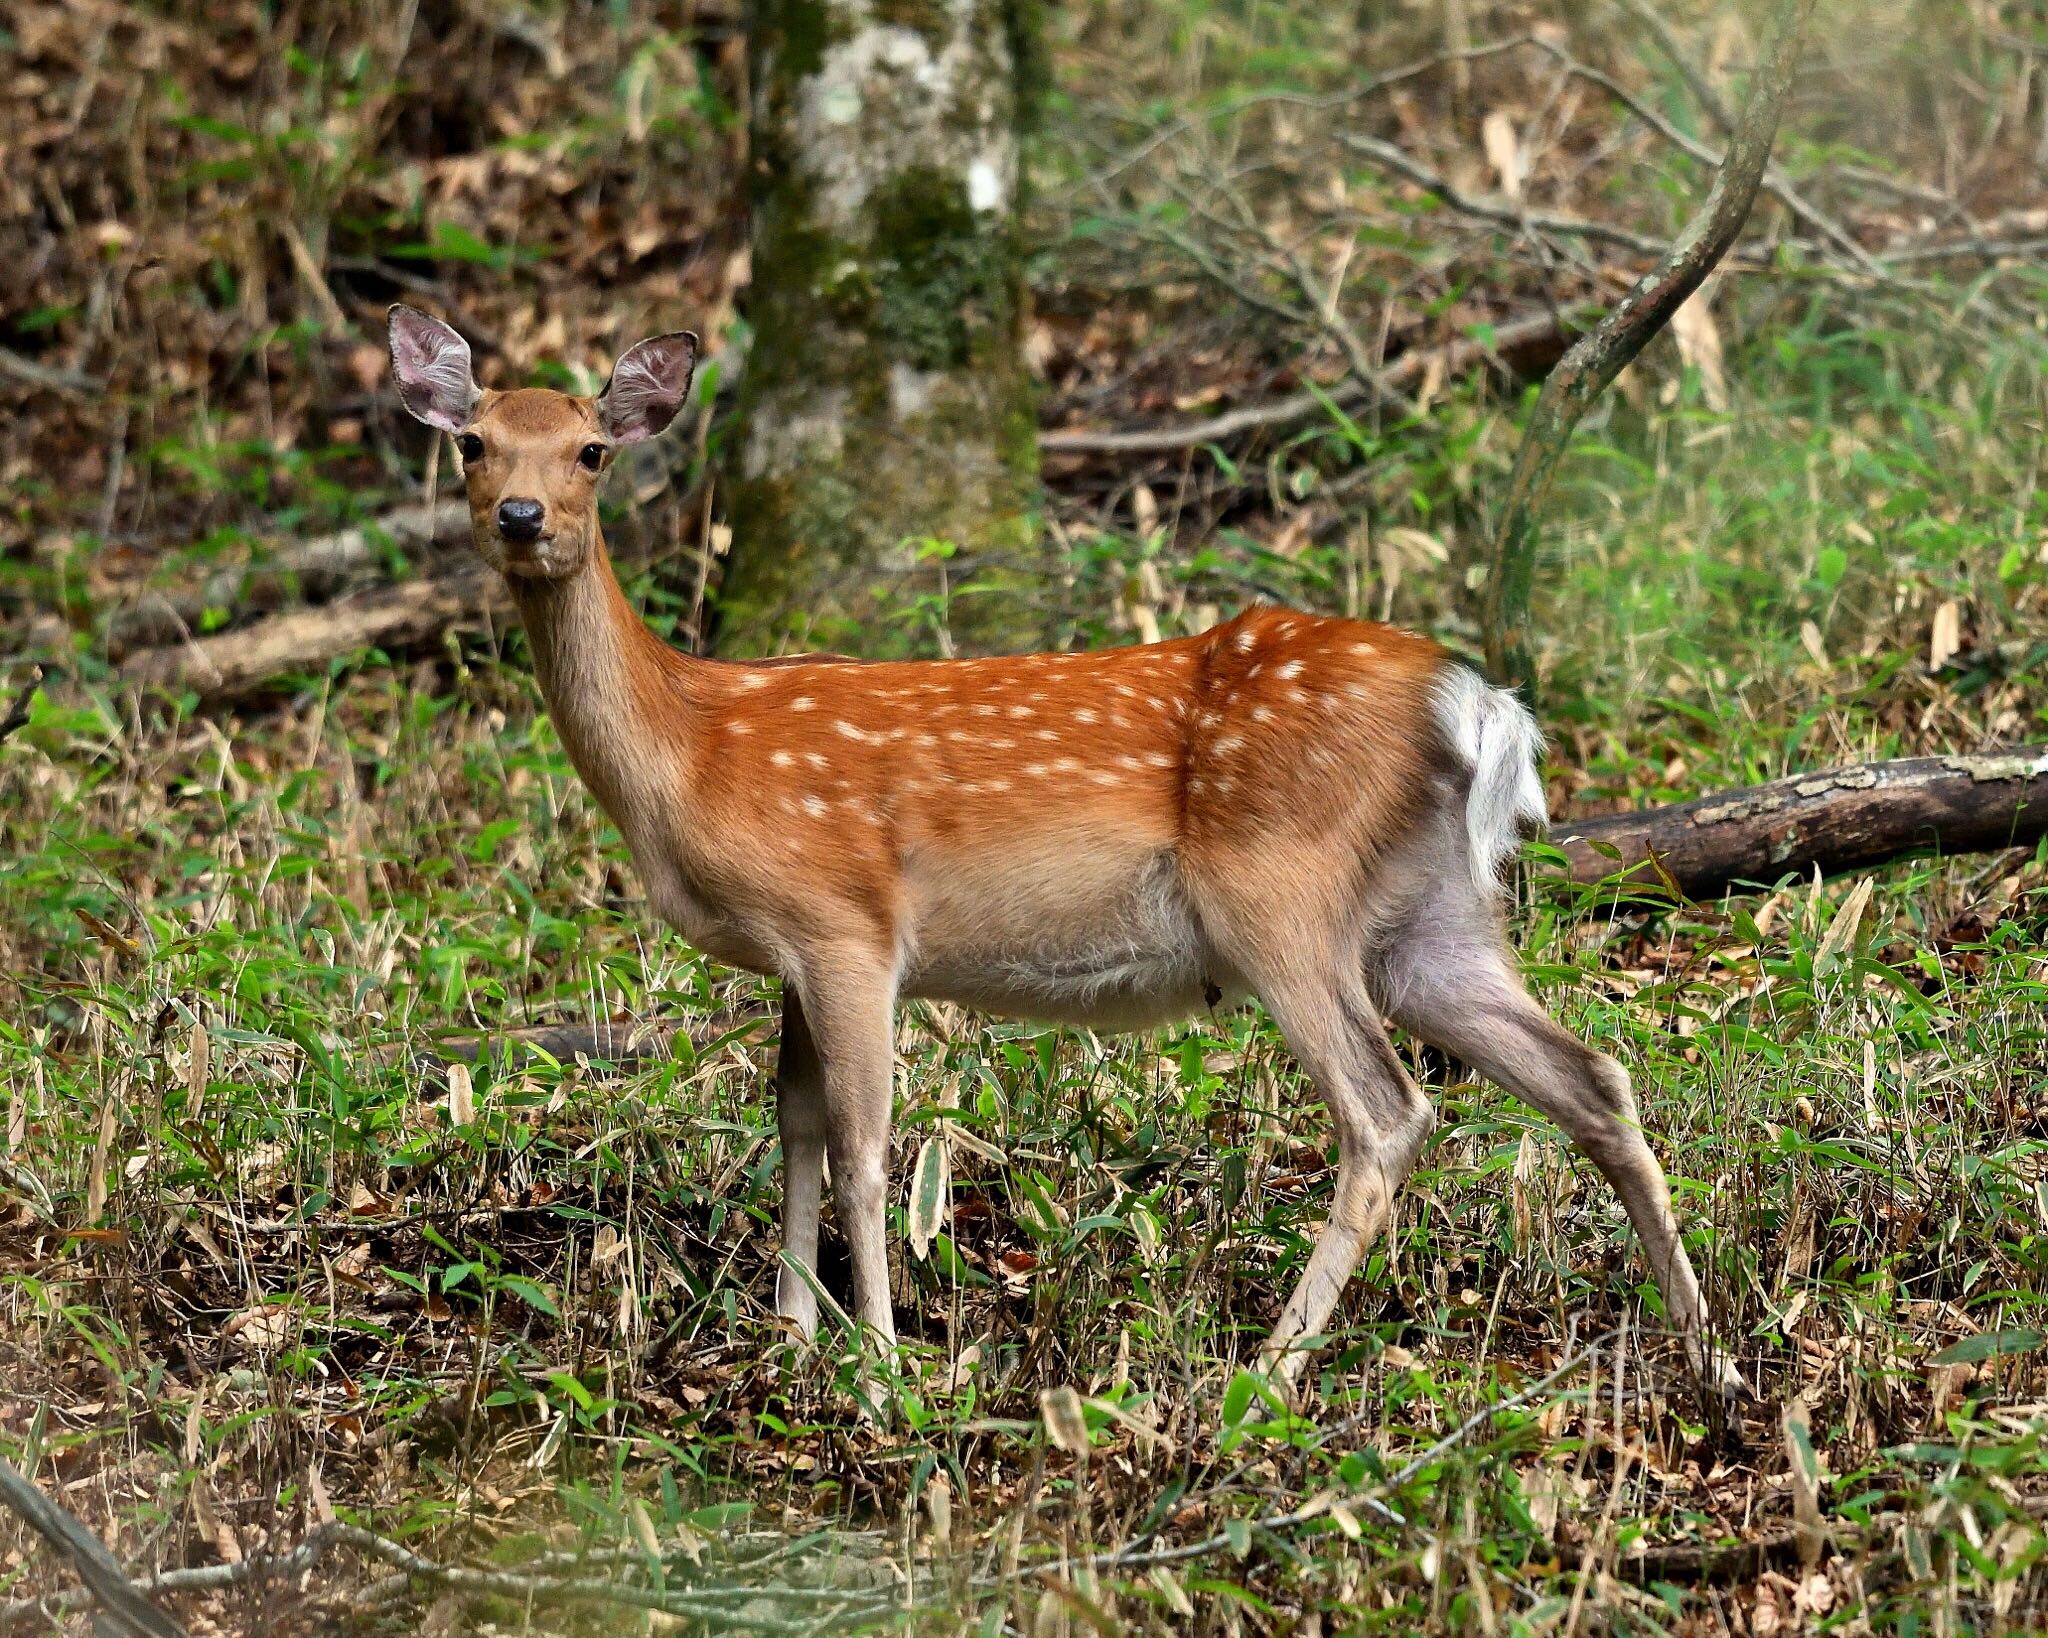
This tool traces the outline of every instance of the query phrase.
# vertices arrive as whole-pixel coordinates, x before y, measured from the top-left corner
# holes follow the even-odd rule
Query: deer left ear
[[[606,436],[617,445],[655,437],[669,425],[683,405],[693,375],[699,346],[695,333],[677,332],[640,341],[619,358],[609,381],[596,406]]]

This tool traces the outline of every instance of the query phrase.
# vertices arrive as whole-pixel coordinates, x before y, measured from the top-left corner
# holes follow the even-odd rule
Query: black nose
[[[499,533],[508,541],[524,543],[536,540],[541,535],[545,512],[543,504],[537,500],[528,498],[507,498],[500,503],[497,515]]]

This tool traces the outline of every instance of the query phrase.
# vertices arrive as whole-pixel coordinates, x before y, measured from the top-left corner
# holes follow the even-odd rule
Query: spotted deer
[[[1258,607],[1196,636],[1097,652],[896,663],[728,662],[675,652],[647,629],[620,592],[598,527],[597,486],[618,447],[662,433],[686,398],[698,346],[687,332],[639,342],[595,398],[544,390],[479,391],[465,341],[441,321],[399,305],[389,319],[395,382],[411,414],[456,438],[479,553],[505,577],[525,625],[540,686],[570,760],[626,841],[656,912],[705,953],[783,983],[776,1108],[783,1156],[785,1261],[815,1271],[824,1161],[849,1246],[857,1317],[887,1341],[894,1336],[885,1230],[895,1002],[911,996],[1102,1030],[1141,1030],[1254,996],[1263,1002],[1332,1115],[1340,1155],[1331,1210],[1261,1356],[1292,1379],[1433,1131],[1434,1114],[1388,1040],[1388,1019],[1479,1070],[1557,1120],[1619,1191],[1696,1372],[1728,1392],[1740,1383],[1709,1346],[1699,1288],[1624,1069],[1557,1026],[1524,989],[1504,928],[1500,874],[1525,829],[1545,823],[1539,732],[1525,708],[1423,637],[1387,626]],[[807,1336],[817,1323],[813,1283],[783,1267],[776,1308]]]

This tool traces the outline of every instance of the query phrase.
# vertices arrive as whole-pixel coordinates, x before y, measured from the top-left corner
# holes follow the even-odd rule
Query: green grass
[[[287,710],[242,721],[126,722],[111,705],[46,703],[0,754],[0,1087],[14,1123],[0,1264],[1,1445],[48,1480],[97,1473],[142,1552],[176,1553],[204,1515],[253,1545],[303,1531],[312,1469],[337,1510],[444,1555],[637,1548],[636,1507],[662,1545],[713,1543],[677,1584],[745,1587],[749,1544],[820,1528],[827,1544],[778,1561],[790,1598],[902,1565],[919,1622],[1178,1628],[1188,1606],[1212,1629],[1484,1630],[1556,1631],[1579,1598],[1581,1630],[1689,1632],[1824,1601],[1843,1631],[2011,1630],[2040,1614],[2048,1117],[2040,862],[2015,855],[1882,871],[1858,927],[1837,926],[1846,882],[1653,913],[1560,882],[1537,855],[1515,919],[1531,978],[1562,1019],[1632,1068],[1720,1319],[1764,1403],[1739,1419],[1747,1451],[1717,1450],[1699,1422],[1617,1203],[1543,1119],[1421,1057],[1444,1127],[1348,1298],[1297,1415],[1266,1401],[1242,1372],[1326,1206],[1333,1153],[1325,1119],[1266,1022],[1247,1013],[1146,1040],[1097,1041],[915,1008],[902,1028],[895,1229],[945,1151],[950,1217],[898,1279],[906,1343],[882,1377],[887,1433],[858,1414],[862,1378],[843,1334],[796,1349],[770,1323],[777,1187],[768,987],[714,969],[643,917],[629,869],[539,714],[515,636],[447,666],[314,679]],[[1749,360],[1738,414],[1619,409],[1574,461],[1543,620],[1564,792],[1651,800],[1831,760],[2037,733],[2041,507],[2029,478],[2041,385],[2032,360],[1930,376],[1907,398],[1904,350],[1839,388],[1840,353],[1822,343]],[[682,1025],[674,1061],[625,1073],[531,1058],[477,1069],[471,1111],[415,1053],[450,1035],[609,1017]],[[1793,1489],[1779,1407],[1808,1404],[1823,1513],[1843,1551],[1806,1576],[1787,1547],[1762,1571],[1702,1569],[1697,1547],[1790,1536]],[[1964,598],[1975,647],[1941,675],[1921,663],[1933,605]],[[1594,1338],[1590,1359],[1385,1487],[1473,1410],[1523,1391]],[[1272,566],[1226,549],[1168,574],[1225,601]],[[1086,1568],[1085,1553],[1216,1538],[1216,1551],[1126,1575]],[[1456,585],[1442,569],[1407,584],[1397,611],[1458,636]],[[1057,1444],[1041,1395],[1076,1390],[1089,1460]],[[1140,545],[1099,538],[1078,548],[1085,578]],[[1319,1497],[1330,1509],[1275,1533],[1248,1524]],[[1471,404],[1483,451],[1505,441],[1504,410]]]

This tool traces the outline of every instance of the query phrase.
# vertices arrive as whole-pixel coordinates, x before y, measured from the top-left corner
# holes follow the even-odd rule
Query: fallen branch
[[[1534,679],[1528,648],[1528,605],[1533,581],[1538,515],[1578,421],[1619,372],[1640,353],[1733,246],[1764,178],[1782,107],[1797,64],[1813,0],[1777,0],[1771,37],[1762,53],[1742,120],[1703,208],[1655,268],[1635,284],[1590,334],[1575,343],[1545,382],[1523,438],[1488,565],[1483,619],[1488,667],[1497,678],[1528,690]]]
[[[1554,841],[1567,857],[1571,878],[1589,884],[1619,877],[1624,884],[1673,888],[1694,899],[1710,898],[1743,884],[1770,886],[1787,875],[1827,874],[1881,864],[1910,854],[1979,852],[2032,844],[2048,833],[2048,745],[2033,745],[2008,754],[1897,759],[1796,775],[1667,807],[1581,820],[1556,827]]]
[[[96,1630],[148,1638],[186,1638],[185,1629],[130,1581],[115,1557],[88,1527],[53,1501],[9,1463],[0,1460],[0,1503],[4,1503],[72,1563],[89,1593],[105,1613],[105,1619],[95,1623]],[[30,1613],[40,1611],[41,1603],[31,1602]]]
[[[1347,408],[1365,400],[1369,390],[1355,378],[1349,378],[1322,393],[1303,392],[1263,404],[1250,405],[1204,420],[1152,428],[1097,432],[1080,429],[1042,433],[1038,445],[1044,454],[1127,454],[1172,452],[1230,439],[1242,433],[1295,424],[1325,412],[1330,401]],[[1523,315],[1495,326],[1489,339],[1462,338],[1436,347],[1414,349],[1396,358],[1377,373],[1378,381],[1388,386],[1402,386],[1421,379],[1435,366],[1448,376],[1498,356],[1500,352],[1556,338],[1565,332],[1567,322],[1554,311]]]
[[[353,575],[377,563],[387,549],[410,551],[467,541],[470,521],[466,503],[459,498],[433,506],[401,506],[370,522],[285,548],[264,562],[237,565],[214,572],[195,588],[142,594],[115,612],[108,627],[108,656],[118,662],[136,650],[188,640],[210,610],[238,611],[279,607],[295,594],[316,597],[330,593]]]
[[[424,1047],[405,1042],[394,1054],[425,1066],[455,1062],[474,1064],[485,1059],[509,1060],[522,1048],[542,1052],[567,1065],[581,1058],[626,1070],[673,1057],[675,1039],[685,1032],[676,1026],[607,1023],[599,1025],[546,1025],[436,1041]]]
[[[121,681],[143,689],[192,690],[208,702],[236,699],[259,691],[280,674],[321,669],[335,658],[368,647],[397,648],[429,641],[451,627],[511,613],[511,601],[501,579],[478,564],[445,575],[405,582],[318,607],[276,615],[240,629],[137,653],[120,667]]]
[[[112,1591],[115,1577],[131,1602],[120,1607],[121,1633],[158,1638],[184,1638],[185,1629],[149,1602],[146,1592],[215,1590],[259,1579],[296,1578],[337,1546],[392,1566],[408,1582],[423,1582],[463,1594],[504,1598],[518,1603],[642,1609],[743,1630],[808,1634],[834,1624],[877,1618],[902,1606],[869,1590],[766,1585],[659,1587],[560,1572],[578,1566],[572,1561],[537,1572],[443,1564],[373,1531],[338,1522],[319,1525],[287,1553],[253,1556],[235,1564],[174,1570],[141,1583],[130,1583],[91,1532],[29,1486],[28,1492],[96,1549],[105,1562],[87,1577],[88,1587],[0,1604],[0,1630],[66,1613],[96,1597],[110,1611],[116,1608],[101,1587]],[[617,1560],[621,1569],[645,1568],[645,1554]],[[779,1605],[806,1613],[782,1615],[762,1606]],[[394,1588],[381,1584],[378,1591],[387,1596]],[[15,1499],[0,1486],[0,1499]],[[0,1478],[13,1471],[0,1464]]]

